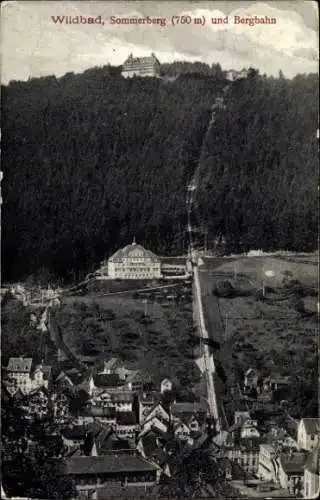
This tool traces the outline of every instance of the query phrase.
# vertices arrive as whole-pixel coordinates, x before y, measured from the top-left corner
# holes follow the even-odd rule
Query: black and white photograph
[[[252,499],[317,499],[320,495],[319,196],[319,3],[310,0],[168,1],[8,1],[1,6],[1,499],[88,500]]]

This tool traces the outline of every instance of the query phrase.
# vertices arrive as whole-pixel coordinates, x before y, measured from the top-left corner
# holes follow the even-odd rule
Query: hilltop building
[[[126,78],[131,78],[135,76],[146,77],[160,77],[160,63],[153,52],[149,57],[133,57],[132,52],[124,63],[122,67],[122,76]]]
[[[248,70],[244,68],[241,71],[231,70],[226,71],[225,73],[226,79],[230,81],[234,81],[240,79],[247,78],[248,74]]]
[[[161,261],[155,254],[138,244],[137,245],[134,239],[133,243],[119,250],[109,258],[107,265],[108,265],[108,276],[113,279],[156,279],[161,278]]]

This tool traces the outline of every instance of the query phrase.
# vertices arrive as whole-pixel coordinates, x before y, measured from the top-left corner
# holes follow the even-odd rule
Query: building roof
[[[143,404],[157,404],[161,399],[161,397],[159,393],[155,391],[151,392],[143,392],[139,394],[139,401]]]
[[[149,259],[153,262],[159,262],[160,264],[160,259],[153,253],[151,251],[147,250],[142,246],[136,243],[132,243],[119,250],[109,258],[109,262],[121,262],[125,258],[137,257],[141,257],[145,259]]]
[[[109,455],[84,457],[86,456],[79,457],[75,457],[65,460],[65,470],[63,475],[90,475],[119,473],[140,472],[154,472],[158,469],[153,465],[149,463],[141,457],[133,455],[119,454],[111,454]]]
[[[301,452],[293,452],[288,454],[284,454],[284,453],[280,455],[280,462],[284,471],[288,475],[298,475],[296,474],[303,475],[304,473],[304,467],[306,463],[308,454]]]
[[[135,414],[132,412],[117,412],[116,417],[116,421],[117,425],[136,425],[136,423],[137,423]]]
[[[257,374],[257,371],[255,370],[256,369],[250,368],[246,371],[245,376],[248,376],[253,374]]]
[[[160,65],[159,61],[156,57],[154,53],[152,53],[151,56],[143,57],[133,57],[133,54],[130,54],[126,61],[124,63],[122,67],[122,71],[131,71],[138,70],[142,67],[146,67],[147,66],[157,64],[155,65]]]
[[[93,379],[96,387],[103,388],[120,387],[124,383],[120,378],[118,374],[114,373],[109,374],[99,373],[101,374],[96,374]]]
[[[320,432],[320,418],[303,418],[302,420],[305,428],[308,435],[318,435]]]
[[[13,357],[9,359],[8,367],[7,368],[8,372],[11,372],[30,373],[32,365],[32,358]]]
[[[187,262],[187,261],[186,257],[174,257],[162,256],[158,258],[160,258],[162,266],[163,265],[173,265],[178,266],[176,265],[186,266]]]
[[[170,410],[173,416],[174,415],[187,414],[206,413],[208,409],[207,405],[205,403],[199,402],[178,402],[172,404]]]

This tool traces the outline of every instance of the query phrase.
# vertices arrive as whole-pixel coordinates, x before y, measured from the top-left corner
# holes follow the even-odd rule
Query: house
[[[139,419],[139,423],[142,424],[146,418],[150,413],[152,409],[156,407],[159,401],[160,397],[158,393],[156,392],[144,392],[138,395],[138,407]]]
[[[241,469],[247,473],[256,475],[258,471],[259,459],[259,447],[261,442],[261,438],[256,436],[251,436],[241,437],[241,424],[236,424],[230,428],[226,438],[224,446],[226,451],[226,457],[232,462],[241,467]]]
[[[172,382],[168,379],[163,379],[160,386],[160,390],[161,394],[168,391],[172,391]]]
[[[255,420],[249,419],[243,423],[241,427],[240,434],[241,438],[248,438],[252,437],[254,438],[258,438],[260,437],[260,433],[257,427],[257,421]]]
[[[187,441],[191,446],[193,444],[193,440],[190,435],[191,435],[191,432],[189,427],[182,421],[175,421],[172,426],[172,430],[175,438],[183,441]]]
[[[117,412],[132,412],[134,404],[134,395],[132,392],[124,391],[112,392],[108,390],[105,390],[96,395],[91,398],[91,406],[106,408],[115,408]]]
[[[246,371],[244,379],[244,391],[247,392],[253,389],[258,389],[258,383],[259,375],[258,371],[252,368],[250,368]]]
[[[247,421],[250,420],[250,413],[247,411],[236,411],[234,414],[234,423],[237,424],[242,424]]]
[[[299,423],[297,433],[297,438],[298,446],[302,449],[311,451],[315,449],[319,445],[320,441],[320,418],[302,418]]]
[[[258,465],[258,475],[260,480],[271,481],[276,481],[277,470],[275,462],[276,454],[276,450],[274,446],[270,444],[260,444],[259,452]]]
[[[135,76],[146,77],[146,76],[153,77],[160,77],[160,70],[161,66],[159,61],[156,57],[154,53],[147,57],[133,57],[132,52],[122,66],[122,76],[126,78],[130,78]]]
[[[306,463],[304,467],[303,490],[303,497],[308,499],[315,498],[319,498],[320,492],[320,472],[319,468],[320,460],[319,446],[315,451],[311,452],[308,457]]]
[[[200,418],[204,419],[208,413],[208,406],[206,402],[176,402],[171,404],[170,411],[172,419],[178,418],[176,419],[183,419],[187,418],[192,415],[196,416]]]
[[[278,479],[281,487],[285,489],[290,495],[300,496],[302,494],[303,488],[304,468],[306,464],[308,453],[306,452],[293,452],[288,453],[282,453],[277,460],[278,468]]]
[[[64,466],[61,472],[61,476],[69,478],[75,482],[78,493],[94,494],[100,489],[106,486],[110,483],[119,483],[122,485],[133,488],[137,486],[149,486],[157,484],[157,467],[138,455],[126,453],[112,454],[100,456],[82,456],[74,457],[64,460]]]
[[[119,250],[109,258],[107,265],[108,267],[108,274],[110,278],[115,279],[156,279],[161,278],[161,261],[155,254],[133,241],[133,243]]]
[[[170,421],[170,416],[161,403],[157,403],[146,416],[143,421],[142,428],[143,432],[145,432],[153,427],[156,427],[165,432],[167,431]]]
[[[33,363],[32,358],[24,358],[20,357],[18,358],[12,357],[9,361],[7,369],[7,375],[10,380],[15,380],[17,387],[21,390],[23,394],[28,394],[35,389],[42,387],[48,388],[51,381],[51,367],[41,364],[33,369]]]
[[[118,437],[129,438],[133,439],[139,430],[139,426],[137,422],[135,414],[132,412],[120,412],[116,414],[115,432]]]
[[[116,419],[117,413],[115,407],[105,407],[93,406],[89,403],[80,413],[77,418],[77,422],[80,424],[85,425],[93,423],[95,421],[108,426],[114,426],[116,423]]]
[[[183,276],[187,275],[187,261],[185,257],[161,257],[161,271],[164,277],[165,276]]]

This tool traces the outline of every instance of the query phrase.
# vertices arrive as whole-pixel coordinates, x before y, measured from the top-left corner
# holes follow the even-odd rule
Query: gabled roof
[[[9,359],[7,370],[9,372],[11,372],[30,373],[32,365],[32,358],[13,357]]]
[[[160,259],[153,253],[151,251],[147,250],[142,246],[136,243],[132,243],[119,250],[109,258],[109,262],[121,262],[124,258],[128,258],[135,257],[135,254],[140,257],[140,256],[145,259],[149,259],[153,262],[159,262],[160,264]]]
[[[158,469],[153,465],[149,463],[140,456],[128,454],[110,454],[110,455],[86,457],[75,457],[65,460],[65,470],[63,475],[88,475],[120,473],[139,472],[154,472]]]
[[[246,376],[254,374],[257,374],[257,370],[253,369],[254,368],[250,368],[246,371],[245,376]]]
[[[305,428],[308,435],[319,435],[320,431],[320,418],[303,418],[302,420]]]

